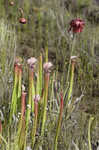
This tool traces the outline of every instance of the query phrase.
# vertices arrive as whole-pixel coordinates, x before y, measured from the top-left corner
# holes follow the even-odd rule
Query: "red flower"
[[[24,24],[28,23],[26,22],[28,21],[24,18],[20,18],[19,21],[19,23]]]
[[[83,20],[79,19],[74,19],[70,22],[70,26],[69,31],[73,30],[72,31],[72,32],[77,33],[78,31],[78,33],[82,32],[83,29],[85,24]]]

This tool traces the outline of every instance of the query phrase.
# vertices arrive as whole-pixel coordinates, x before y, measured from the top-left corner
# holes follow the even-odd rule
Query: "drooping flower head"
[[[14,1],[10,1],[9,3],[11,7],[12,6],[14,5]]]
[[[71,56],[70,60],[71,58],[71,63],[75,64],[77,62],[77,58],[79,57],[75,56]]]
[[[37,59],[34,57],[32,57],[28,59],[27,62],[27,63],[31,69],[34,69],[35,63],[36,65]]]
[[[24,18],[19,18],[19,23],[24,24],[28,23],[26,22],[28,21]]]
[[[51,62],[47,62],[45,63],[44,63],[43,67],[45,72],[48,73],[50,73],[52,66],[53,66]]]
[[[79,19],[73,19],[70,23],[70,27],[68,31],[70,32],[71,31],[74,33],[78,33],[82,32],[83,28],[84,28],[85,22],[82,20],[78,18]]]
[[[20,57],[16,57],[15,60],[14,64],[15,72],[20,72],[18,71],[22,72],[22,58]]]
[[[22,8],[19,8],[20,14],[21,15],[19,19],[19,23],[24,24],[28,23],[27,22],[27,21],[24,17],[24,13]]]
[[[21,66],[22,60],[22,58],[20,57],[16,57],[15,60],[15,64],[19,65],[20,66]]]

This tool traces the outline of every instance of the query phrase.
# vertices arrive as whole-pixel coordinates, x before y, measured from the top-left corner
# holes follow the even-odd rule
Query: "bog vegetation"
[[[0,75],[0,148],[2,150],[74,150],[93,150],[94,146],[97,150],[99,139],[99,78],[99,19],[98,17],[99,7],[95,0],[75,0],[75,4],[73,0],[49,0],[29,1],[25,0],[21,1],[7,1],[0,0]]]

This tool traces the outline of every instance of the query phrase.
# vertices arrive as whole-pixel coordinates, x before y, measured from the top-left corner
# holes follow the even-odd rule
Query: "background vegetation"
[[[34,150],[40,149],[50,150],[54,149],[54,140],[56,133],[56,127],[60,109],[60,93],[62,90],[64,97],[64,109],[58,141],[57,150],[88,150],[88,135],[89,121],[92,116],[94,119],[91,126],[91,141],[92,147],[96,145],[99,138],[99,133],[98,135],[99,127],[99,70],[99,9],[98,2],[91,0],[74,0],[37,0],[28,0],[14,1],[14,5],[12,7],[9,1],[5,0],[0,0],[0,90],[0,112],[2,127],[6,131],[2,132],[2,136],[7,142],[11,149],[13,149],[15,142],[14,144],[13,140],[16,133],[17,126],[14,130],[13,127],[18,124],[13,122],[12,127],[13,135],[9,142],[8,122],[8,118],[10,109],[14,78],[13,75],[15,57],[18,56],[22,58],[23,68],[23,74],[22,81],[26,87],[26,91],[28,91],[28,82],[27,67],[26,62],[28,58],[33,57],[37,58],[42,54],[44,64],[46,57],[46,52],[48,49],[48,58],[53,64],[53,69],[51,73],[50,79],[48,101],[48,107],[46,123],[45,132],[43,139],[39,134],[39,129],[37,130],[36,141]],[[75,67],[75,72],[73,90],[71,104],[73,104],[73,110],[70,109],[69,116],[66,120],[66,114],[65,103],[68,89],[67,89],[69,80],[67,81],[68,68],[70,59],[72,46],[74,50],[72,54],[78,56],[77,63]],[[72,36],[68,33],[69,25],[70,21],[76,18],[80,18],[85,21],[85,26],[83,32],[77,35],[74,45],[72,45]],[[24,13],[24,18],[28,21],[24,25],[19,23],[19,19],[21,16],[19,8],[22,8]],[[29,130],[27,145],[25,148],[30,148],[30,134],[31,130]],[[1,145],[1,149],[5,149],[5,144],[4,139]],[[29,129],[33,128],[30,122]],[[15,117],[18,118],[18,113]],[[6,150],[9,149],[7,145]],[[39,145],[38,147],[35,146]]]

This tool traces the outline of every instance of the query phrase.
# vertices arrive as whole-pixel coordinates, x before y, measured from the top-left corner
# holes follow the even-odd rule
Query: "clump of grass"
[[[0,47],[0,58],[1,56],[0,63],[0,80],[1,78],[0,82],[1,94],[0,92],[1,101],[3,100],[4,103],[4,96],[5,98],[5,99],[9,97],[10,100],[11,97],[11,87],[12,85],[8,84],[12,82],[12,77],[13,73],[12,73],[13,71],[12,70],[15,57],[16,53],[16,50],[17,36],[14,28],[11,27],[10,23],[7,22],[3,19],[1,19],[0,22],[0,44],[1,42]]]

